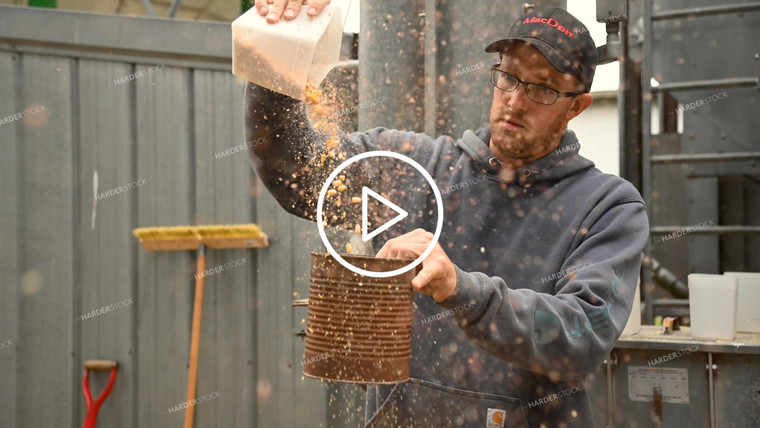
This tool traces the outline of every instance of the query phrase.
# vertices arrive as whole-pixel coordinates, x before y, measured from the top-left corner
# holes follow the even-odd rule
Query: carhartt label
[[[505,410],[489,408],[488,410],[486,428],[504,428]]]

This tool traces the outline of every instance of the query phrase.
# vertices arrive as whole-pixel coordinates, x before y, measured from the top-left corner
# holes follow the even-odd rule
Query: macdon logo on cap
[[[553,18],[540,18],[534,17],[532,18],[526,18],[523,22],[523,24],[532,23],[543,23],[557,29],[572,38],[574,34],[571,32],[561,25],[560,25],[558,21]]]

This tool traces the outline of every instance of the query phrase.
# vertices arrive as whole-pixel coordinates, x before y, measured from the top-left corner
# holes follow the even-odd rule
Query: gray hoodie
[[[566,131],[557,150],[505,177],[500,175],[500,164],[489,150],[490,130],[466,131],[460,140],[381,128],[341,136],[341,148],[349,156],[367,151],[382,150],[398,152],[417,161],[432,175],[441,191],[444,205],[444,224],[439,242],[457,269],[457,292],[439,305],[431,297],[416,293],[412,340],[411,381],[399,385],[368,387],[366,415],[369,427],[594,427],[594,422],[583,378],[597,370],[609,353],[628,320],[640,268],[640,255],[648,236],[648,222],[642,197],[628,181],[598,171],[593,163],[578,154],[580,146],[573,132]],[[250,144],[251,163],[264,184],[285,209],[298,216],[314,219],[317,196],[326,176],[337,163],[328,163],[322,171],[313,160],[325,138],[308,126],[303,104],[249,83],[246,92],[246,139]],[[436,221],[434,197],[421,176],[380,161],[366,161],[350,172],[357,184],[369,186],[410,212],[409,217],[375,240],[376,250],[389,238],[419,227],[432,231]]]

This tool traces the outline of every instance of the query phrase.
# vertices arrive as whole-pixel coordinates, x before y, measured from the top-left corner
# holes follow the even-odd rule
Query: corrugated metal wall
[[[223,151],[243,144],[243,82],[230,74],[230,24],[121,17],[0,6],[0,122],[0,195],[0,427],[81,427],[85,412],[81,383],[84,359],[115,359],[121,363],[114,390],[100,412],[99,427],[180,427],[185,413],[168,410],[185,401],[194,283],[194,252],[144,252],[130,232],[136,227],[244,223],[257,222],[270,237],[269,249],[210,251],[207,266],[214,267],[239,259],[241,266],[207,277],[201,338],[198,396],[218,392],[220,396],[196,408],[196,426],[327,427],[329,392],[318,382],[301,378],[302,343],[292,332],[302,329],[305,315],[289,305],[294,298],[307,296],[309,250],[321,246],[314,227],[283,212],[259,184],[243,151],[227,155]],[[103,390],[108,376],[97,374],[91,381],[94,395]],[[130,190],[94,200],[94,196],[132,183]],[[91,317],[83,316],[111,304],[114,310]],[[27,118],[1,120],[30,109]],[[121,84],[122,77],[138,77]]]

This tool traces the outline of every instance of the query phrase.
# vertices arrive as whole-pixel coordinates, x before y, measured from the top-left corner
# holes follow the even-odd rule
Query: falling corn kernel
[[[320,157],[321,162],[324,162],[328,156],[327,154],[321,154]]]
[[[333,215],[333,217],[332,217],[334,221],[337,221],[339,219],[337,215]]]
[[[352,197],[352,203],[357,204],[362,202],[361,197]]]
[[[352,247],[350,242],[346,244],[346,251],[347,253],[351,253],[352,251]]]
[[[341,180],[336,180],[332,182],[332,184],[334,187],[338,187],[342,185],[343,184]]]
[[[334,189],[329,189],[327,192],[328,196],[335,196],[337,193],[338,192]]]
[[[361,228],[359,224],[356,224],[355,227],[354,232],[357,234],[361,234]]]
[[[346,176],[344,175],[340,175],[339,174],[338,179],[345,182],[346,178]]]
[[[340,185],[339,187],[338,185],[338,189],[341,193],[342,192],[347,190],[347,186],[345,185]]]

